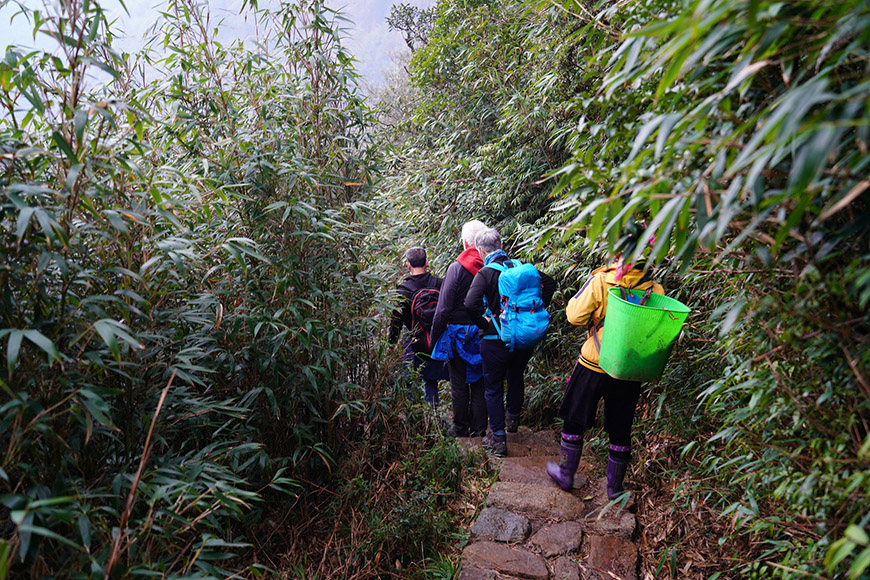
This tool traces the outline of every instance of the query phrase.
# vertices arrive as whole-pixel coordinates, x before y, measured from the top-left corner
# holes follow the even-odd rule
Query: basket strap
[[[604,318],[596,325],[589,324],[587,328],[592,334],[593,341],[599,354],[601,349],[601,343],[598,337],[598,332],[603,326],[604,322]]]

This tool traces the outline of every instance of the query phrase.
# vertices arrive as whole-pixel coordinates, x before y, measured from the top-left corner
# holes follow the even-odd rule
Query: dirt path
[[[471,527],[471,539],[463,553],[460,580],[530,579],[535,580],[638,580],[638,546],[633,540],[636,528],[633,501],[621,509],[613,506],[602,515],[602,508],[606,505],[605,478],[589,479],[592,467],[584,458],[580,463],[573,490],[569,493],[561,490],[544,471],[547,460],[558,461],[559,443],[552,431],[534,432],[522,427],[518,433],[508,434],[508,457],[495,460],[499,469],[498,481],[490,489],[485,506]],[[463,446],[474,447],[480,445],[480,439],[460,439]]]

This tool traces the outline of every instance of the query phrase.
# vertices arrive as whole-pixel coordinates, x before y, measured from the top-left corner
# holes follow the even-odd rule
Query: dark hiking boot
[[[582,451],[583,443],[582,439],[576,443],[570,443],[563,440],[561,446],[560,460],[558,464],[551,461],[547,463],[546,470],[549,476],[565,491],[570,491],[573,486],[574,476],[578,467]]]
[[[505,428],[506,432],[515,433],[518,431],[519,423],[519,416],[514,417],[516,416],[506,415]]]
[[[607,494],[609,500],[613,500],[620,496],[624,490],[623,484],[628,464],[628,460],[615,458],[608,454],[607,471]]]
[[[457,438],[461,438],[470,437],[469,432],[467,428],[464,428],[453,425],[446,431],[446,435],[450,437]]]
[[[483,447],[489,451],[494,455],[500,457],[505,457],[507,454],[507,446],[506,437],[500,437],[490,434],[484,438],[482,443]]]

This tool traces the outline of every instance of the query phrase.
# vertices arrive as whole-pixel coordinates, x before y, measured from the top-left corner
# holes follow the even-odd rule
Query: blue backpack
[[[525,349],[533,347],[544,338],[549,324],[550,316],[545,307],[542,298],[542,284],[540,274],[532,264],[525,264],[517,260],[508,260],[501,264],[493,262],[485,266],[499,271],[498,287],[501,298],[501,312],[497,321],[494,316],[492,320],[500,338],[512,353],[516,349]]]

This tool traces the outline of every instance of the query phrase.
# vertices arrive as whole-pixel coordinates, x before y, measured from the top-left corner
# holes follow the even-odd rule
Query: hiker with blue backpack
[[[412,247],[405,252],[405,265],[409,274],[398,287],[397,291],[400,297],[400,304],[391,317],[389,340],[394,345],[400,337],[403,326],[407,331],[403,345],[403,362],[417,370],[424,383],[424,401],[433,407],[438,405],[438,380],[447,380],[447,370],[443,361],[432,360],[431,355],[433,344],[431,333],[431,326],[443,280],[427,272],[428,262],[426,252],[422,247]]]
[[[532,266],[509,258],[502,248],[502,239],[495,229],[489,228],[477,234],[475,244],[485,265],[474,277],[465,300],[465,306],[470,318],[479,328],[482,337],[480,351],[483,363],[484,388],[491,432],[482,442],[496,456],[507,456],[507,432],[517,432],[524,400],[524,372],[535,347],[543,338],[549,323],[549,315],[546,309],[556,289],[555,281]]]
[[[624,264],[620,252],[612,262],[595,270],[569,302],[565,312],[569,323],[586,329],[587,336],[565,391],[558,415],[563,421],[560,463],[548,462],[546,472],[565,491],[571,491],[583,448],[583,433],[594,426],[598,402],[604,398],[604,428],[609,437],[606,492],[611,501],[624,492],[623,483],[631,453],[631,427],[640,393],[641,382],[622,380],[609,376],[599,365],[599,357],[610,288],[642,290],[647,297],[650,292],[665,294],[662,286],[652,280],[644,270],[644,263]],[[640,225],[636,225],[634,234],[626,237],[629,244],[639,235]],[[635,249],[625,248],[626,255]]]

